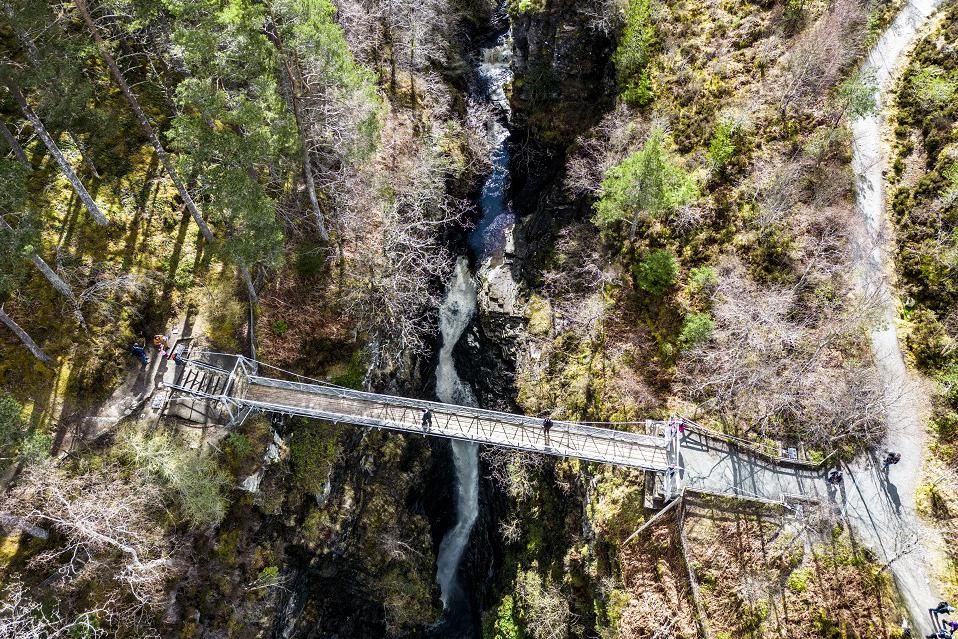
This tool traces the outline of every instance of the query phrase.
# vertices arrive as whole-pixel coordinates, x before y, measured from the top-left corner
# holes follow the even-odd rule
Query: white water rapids
[[[476,286],[465,257],[460,257],[449,285],[446,298],[440,310],[440,329],[443,340],[437,370],[436,396],[445,403],[474,406],[478,403],[470,387],[460,379],[456,370],[452,352],[476,310]],[[451,444],[455,465],[457,481],[457,520],[455,526],[445,536],[440,545],[437,560],[437,580],[440,586],[444,608],[449,608],[453,597],[462,594],[456,576],[460,560],[478,513],[478,446],[472,443],[453,440]]]
[[[491,48],[483,49],[477,70],[484,98],[496,106],[500,114],[485,123],[487,132],[494,144],[491,158],[493,169],[485,181],[480,199],[482,218],[469,238],[469,244],[478,259],[482,260],[503,249],[505,229],[511,226],[512,220],[506,201],[508,178],[508,131],[502,117],[508,115],[508,102],[503,89],[511,79],[511,39],[507,33]],[[437,558],[437,578],[446,617],[464,616],[469,607],[456,574],[478,514],[478,445],[454,440],[451,444],[457,479],[457,521],[441,541]],[[440,311],[440,329],[442,341],[436,373],[436,395],[443,402],[464,405],[479,406],[471,387],[459,377],[452,352],[476,311],[477,305],[477,282],[464,255],[458,259]]]

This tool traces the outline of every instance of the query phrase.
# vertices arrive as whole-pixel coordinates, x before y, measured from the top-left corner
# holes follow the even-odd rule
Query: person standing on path
[[[550,431],[553,425],[551,417],[547,416],[544,420],[542,425],[544,434],[545,444],[548,448],[550,445]]]
[[[428,408],[424,410],[422,415],[421,424],[424,432],[428,434],[431,430],[432,422],[432,411]]]
[[[150,362],[150,357],[146,354],[144,346],[139,344],[138,342],[134,342],[130,344],[129,350],[142,362],[143,366],[148,366]]]

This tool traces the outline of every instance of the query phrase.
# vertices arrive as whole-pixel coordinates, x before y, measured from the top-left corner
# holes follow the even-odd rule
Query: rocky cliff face
[[[594,3],[577,0],[549,0],[542,10],[526,10],[513,17],[512,32],[515,48],[514,67],[515,77],[511,99],[515,128],[527,130],[531,138],[547,144],[563,146],[572,141],[579,132],[590,126],[605,111],[613,96],[615,87],[610,58],[613,47],[612,39],[594,26],[594,20],[588,13]]]
[[[534,285],[545,259],[551,250],[556,231],[569,221],[591,215],[590,203],[571,199],[562,187],[567,150],[612,107],[615,95],[615,77],[611,57],[614,50],[614,37],[595,27],[595,3],[572,0],[549,0],[541,10],[527,10],[513,17],[514,63],[514,80],[511,94],[513,155],[511,191],[514,212],[519,220],[514,233],[515,253],[512,268],[516,281]]]

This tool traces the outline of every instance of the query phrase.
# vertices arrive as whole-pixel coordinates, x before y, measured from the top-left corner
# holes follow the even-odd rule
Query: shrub
[[[271,325],[271,329],[274,334],[278,336],[283,336],[289,330],[289,326],[287,321],[283,319],[275,320]]]
[[[551,333],[552,327],[552,311],[551,306],[548,300],[537,295],[533,295],[530,299],[528,305],[528,330],[531,335],[540,336],[547,336]]]
[[[709,143],[708,156],[708,160],[715,170],[722,171],[735,154],[736,150],[735,138],[736,134],[736,127],[734,123],[728,120],[722,120],[718,124]]]
[[[11,396],[4,394],[0,396],[0,455],[3,459],[0,463],[4,466],[9,465],[9,461],[18,455],[20,446],[24,439],[26,426],[22,414],[23,410],[22,405]]]
[[[653,95],[651,81],[648,71],[648,66],[656,40],[655,26],[652,17],[652,5],[650,0],[629,0],[626,12],[626,25],[618,46],[613,56],[622,98],[626,103],[636,106],[643,106],[651,102]]]
[[[53,437],[48,433],[34,430],[25,437],[20,446],[18,458],[22,463],[29,464],[34,464],[39,463],[48,458],[53,445]]]
[[[292,465],[294,478],[304,490],[315,496],[322,494],[331,468],[339,449],[337,440],[339,431],[334,425],[321,422],[308,422],[302,420],[296,422],[290,443],[290,458]]]
[[[714,268],[710,266],[694,267],[690,270],[689,274],[687,290],[690,297],[709,296],[718,284],[718,277]]]
[[[914,356],[916,364],[924,370],[929,371],[937,370],[946,363],[949,354],[953,348],[953,341],[938,320],[934,312],[930,310],[921,308],[916,310],[910,315],[913,329],[906,339],[906,343]]]
[[[953,75],[938,66],[931,65],[916,72],[912,78],[912,89],[916,99],[922,107],[928,110],[934,110],[949,104],[955,97],[958,92],[958,82]]]
[[[805,592],[808,588],[808,581],[811,575],[808,570],[800,569],[792,572],[789,576],[786,585],[791,591],[799,594]]]
[[[639,288],[657,297],[661,296],[677,283],[678,265],[673,255],[668,250],[658,249],[653,251],[644,259],[634,267],[633,272],[637,284]]]
[[[231,482],[229,475],[218,466],[215,460],[203,451],[192,451],[179,447],[170,435],[133,432],[124,437],[118,452],[135,466],[159,476],[173,493],[185,519],[197,527],[211,526],[219,523],[225,516],[228,505],[224,490]]]
[[[516,618],[516,614],[513,597],[507,594],[503,598],[496,612],[496,616],[492,634],[491,635],[493,639],[522,639],[523,634]]]
[[[855,119],[878,113],[877,91],[875,74],[873,70],[866,71],[857,71],[838,87],[837,98],[843,112],[848,114],[849,119]]]
[[[679,339],[680,344],[685,348],[689,348],[694,346],[709,339],[714,330],[714,322],[708,313],[690,313],[684,320]]]

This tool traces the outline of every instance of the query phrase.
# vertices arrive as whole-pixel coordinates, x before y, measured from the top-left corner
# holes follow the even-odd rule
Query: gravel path
[[[852,125],[853,141],[853,168],[857,181],[857,208],[860,213],[855,255],[863,291],[879,300],[883,321],[871,331],[872,346],[888,402],[888,434],[883,448],[854,462],[846,474],[846,494],[854,497],[846,501],[846,512],[866,542],[888,561],[913,619],[922,633],[931,632],[932,622],[927,609],[938,602],[938,593],[930,578],[940,558],[935,550],[941,539],[915,512],[915,494],[920,482],[920,471],[928,437],[921,418],[927,402],[918,382],[909,373],[905,365],[895,328],[897,298],[890,279],[893,250],[886,217],[882,170],[884,166],[882,136],[884,116],[878,115],[856,120]],[[870,53],[865,66],[876,72],[877,94],[881,103],[904,56],[933,12],[944,0],[910,0]],[[900,452],[903,458],[886,476],[880,463],[886,448]]]

